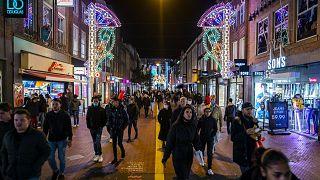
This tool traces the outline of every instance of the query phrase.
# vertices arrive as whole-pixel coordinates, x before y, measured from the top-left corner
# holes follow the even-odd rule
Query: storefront
[[[80,100],[83,107],[87,107],[88,103],[88,90],[86,72],[86,67],[74,67],[74,78],[75,80],[73,90],[75,95],[78,95],[78,99]]]
[[[284,101],[288,103],[288,112],[289,130],[295,131],[309,136],[315,138],[317,137],[319,120],[320,100],[320,62],[316,62],[305,64],[293,65],[289,62],[294,62],[293,57],[279,57],[261,64],[257,65],[253,68],[253,93],[254,105],[256,110],[255,115],[260,121],[264,119],[268,122],[269,117],[268,106],[268,102],[275,102]]]
[[[21,67],[19,72],[22,76],[22,81],[24,92],[23,90],[24,96],[30,96],[35,93],[41,94],[46,95],[44,94],[49,94],[52,98],[56,98],[60,96],[69,87],[71,83],[77,81],[73,76],[73,65],[55,60],[35,54],[27,52],[21,52]]]
[[[233,104],[235,104],[237,106],[238,110],[241,110],[241,106],[243,102],[243,92],[244,94],[243,87],[243,77],[234,77],[229,80],[229,94],[228,98],[232,98],[233,100]]]

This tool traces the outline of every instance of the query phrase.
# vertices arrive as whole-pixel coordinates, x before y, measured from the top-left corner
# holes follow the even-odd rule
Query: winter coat
[[[151,106],[150,98],[148,97],[144,97],[143,100],[143,104],[144,108],[149,108],[150,104]]]
[[[47,112],[47,104],[45,98],[39,98],[39,112]]]
[[[171,118],[171,125],[173,125],[177,120],[183,108],[180,106],[178,108],[173,111]]]
[[[188,162],[189,160],[193,158],[193,148],[197,151],[201,149],[201,144],[198,133],[197,132],[197,125],[195,120],[191,120],[191,122],[186,122],[182,121],[174,123],[170,130],[168,134],[166,146],[163,158],[163,161],[168,161],[166,160],[170,157],[171,151],[172,153],[172,157],[173,161],[178,161],[182,162],[184,161]]]
[[[225,117],[230,118],[234,118],[236,114],[237,110],[236,111],[236,106],[234,104],[230,103],[230,105],[229,103],[225,110]]]
[[[142,101],[142,97],[140,96],[141,97],[135,96],[135,101],[137,104],[140,110],[143,105]]]
[[[31,116],[35,116],[34,117],[39,115],[40,103],[40,99],[37,97],[33,98],[30,102],[29,104],[28,102],[26,109],[30,112]]]
[[[67,112],[68,112],[69,106],[69,99],[67,97],[63,96],[60,97],[61,103],[61,109]]]
[[[53,111],[51,111],[46,114],[44,123],[43,127],[43,131],[46,136],[48,135],[48,140],[54,142],[61,141],[67,139],[72,140],[73,132],[72,134],[71,120],[69,115],[66,111],[62,110],[60,110],[60,111],[56,113]]]
[[[10,122],[6,122],[0,121],[0,148],[1,148],[3,141],[3,139],[6,133],[9,131],[14,129],[14,124],[12,119]]]
[[[119,105],[119,107],[118,108],[114,107],[113,106],[110,110],[111,114],[110,113],[109,121],[107,125],[108,129],[113,133],[115,133],[119,132],[124,131],[127,126],[129,122],[129,118],[127,113],[124,109],[123,105]]]
[[[197,133],[198,132],[200,131],[200,139],[202,140],[209,141],[213,141],[215,136],[218,129],[216,119],[215,119],[211,116],[207,117],[204,115],[199,119],[197,127],[198,129]]]
[[[253,152],[254,154],[255,145],[256,141],[249,136],[246,132],[246,129],[253,128],[254,125],[258,126],[257,122],[253,118],[247,119],[243,116],[241,111],[239,111],[232,124],[231,137],[232,142],[233,140],[233,161],[241,166],[251,166],[251,159]]]
[[[222,113],[221,107],[217,105],[214,106],[214,108],[211,104],[211,110],[213,118],[215,118],[217,121],[218,129],[221,129],[222,125],[223,118]]]
[[[91,106],[90,105],[87,111],[86,120],[87,128],[90,129],[97,130],[95,129],[103,128],[107,123],[107,119],[105,111],[102,107],[98,106],[97,107]]]
[[[161,109],[158,115],[158,121],[160,124],[160,130],[158,135],[158,139],[164,141],[166,141],[167,137],[170,127],[170,123],[172,114],[172,110],[170,109]]]
[[[127,111],[129,118],[130,122],[132,122],[138,119],[139,111],[139,110],[138,106],[134,103],[130,104],[127,106]]]
[[[43,133],[30,127],[25,133],[17,133],[15,129],[12,130],[7,133],[4,138],[3,145],[1,149],[1,157],[2,165],[1,170],[5,178],[6,179],[19,180],[23,180],[28,179],[34,177],[41,177],[41,168],[42,166],[48,158],[50,153],[50,148],[46,139]]]
[[[72,111],[79,111],[79,106],[81,106],[81,103],[79,99],[74,98],[71,102],[71,107]]]

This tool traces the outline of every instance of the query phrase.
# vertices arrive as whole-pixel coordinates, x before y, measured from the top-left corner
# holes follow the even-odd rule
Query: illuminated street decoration
[[[160,75],[156,75],[153,77],[153,81],[155,85],[159,85],[164,84],[166,83],[166,79],[164,75],[162,74]]]
[[[115,28],[111,27],[112,28],[101,28],[99,31],[99,37],[98,35],[100,42],[98,47],[97,45],[98,53],[98,57],[96,67],[97,72],[102,70],[102,64],[107,60],[113,60],[114,56],[112,53],[113,48],[114,48],[116,38],[114,32]]]
[[[202,27],[204,31],[203,38],[203,44],[206,51],[204,58],[206,60],[210,59],[217,64],[221,74],[224,79],[228,79],[233,76],[233,72],[231,70],[232,65],[233,67],[233,62],[230,58],[230,52],[229,47],[230,39],[230,26],[234,23],[234,19],[231,17],[235,14],[230,3],[221,3],[211,7],[201,17],[198,23],[198,27]]]

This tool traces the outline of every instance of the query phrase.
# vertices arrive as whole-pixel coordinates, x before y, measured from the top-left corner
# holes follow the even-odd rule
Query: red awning
[[[22,70],[22,74],[26,74],[32,76],[41,78],[48,81],[52,81],[67,82],[74,82],[79,80],[75,79],[74,79],[73,75],[54,74],[52,73],[41,72],[29,70]]]

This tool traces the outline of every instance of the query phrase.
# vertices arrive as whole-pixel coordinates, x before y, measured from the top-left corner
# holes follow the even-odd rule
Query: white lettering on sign
[[[268,60],[268,70],[282,68],[286,66],[286,57],[282,56],[283,57],[279,57],[275,59],[272,59]]]

